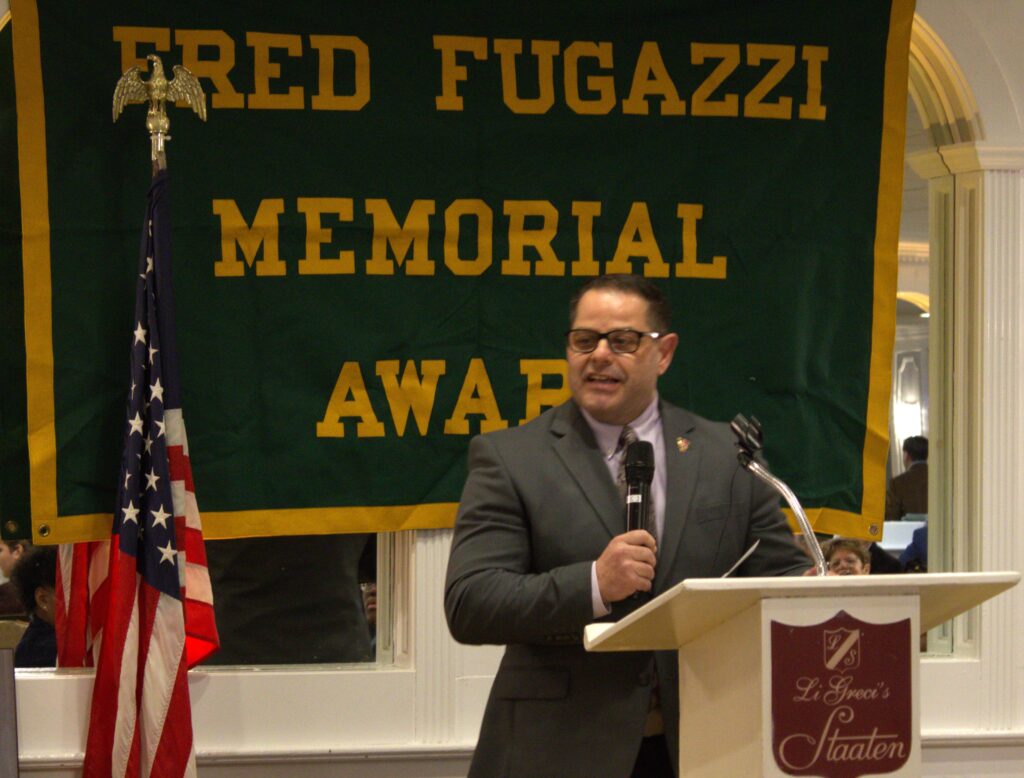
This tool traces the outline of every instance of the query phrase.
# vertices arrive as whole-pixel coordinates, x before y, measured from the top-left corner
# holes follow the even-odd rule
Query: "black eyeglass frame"
[[[610,349],[613,353],[622,354],[629,354],[637,351],[644,336],[650,337],[653,341],[657,341],[664,333],[638,331],[631,328],[618,328],[603,333],[584,328],[577,328],[566,331],[565,335],[568,348],[575,353],[587,354],[596,350],[601,340],[607,340]],[[619,333],[630,333],[638,336],[634,347],[629,350],[622,350],[616,348],[611,337]],[[573,346],[572,341],[572,335],[577,332],[588,333],[598,336],[591,349],[580,349]]]

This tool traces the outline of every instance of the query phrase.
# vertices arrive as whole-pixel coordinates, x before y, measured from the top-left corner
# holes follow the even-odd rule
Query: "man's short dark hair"
[[[25,609],[30,615],[36,611],[36,604],[35,593],[39,587],[47,587],[54,588],[56,583],[56,568],[57,552],[55,546],[33,546],[25,552],[16,564],[12,571],[11,579]]]
[[[905,439],[902,446],[902,450],[908,455],[913,462],[926,462],[928,458],[928,438],[921,436],[912,436]]]
[[[659,287],[644,277],[631,274],[606,274],[592,279],[583,284],[570,301],[569,322],[570,328],[574,326],[579,302],[585,293],[596,290],[610,290],[638,296],[648,303],[649,322],[655,331],[664,333],[671,331],[671,308],[667,299]]]

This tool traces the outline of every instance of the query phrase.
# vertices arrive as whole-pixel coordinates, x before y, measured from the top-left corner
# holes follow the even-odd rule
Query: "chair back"
[[[28,622],[17,620],[0,620],[0,649],[9,648],[15,648],[20,641],[23,634],[28,626]]]

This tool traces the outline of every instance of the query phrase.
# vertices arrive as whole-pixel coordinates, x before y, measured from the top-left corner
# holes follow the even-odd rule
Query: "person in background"
[[[377,586],[375,581],[365,581],[360,584],[363,603],[370,635],[370,643],[372,651],[376,649],[377,611]]]
[[[4,579],[10,579],[15,565],[30,546],[27,540],[0,540],[0,573]],[[21,603],[20,598],[13,583],[8,580],[0,585],[0,618],[7,617],[15,617],[26,618],[27,614]]]
[[[905,471],[891,480],[887,490],[885,516],[886,521],[901,520],[906,514],[915,514],[926,515],[928,511],[928,439],[921,436],[912,436],[904,440],[902,448]]]
[[[206,547],[218,630],[221,642],[220,650],[205,662],[210,665],[247,664],[271,665],[282,664],[368,662],[374,659],[359,582],[376,577],[376,535],[355,533],[339,535],[285,536],[208,541]]]
[[[26,612],[30,614],[29,625],[15,649],[15,667],[55,667],[57,655],[57,644],[54,626],[56,599],[55,591],[57,551],[55,546],[41,546],[32,548],[23,554],[12,571],[12,578]]]
[[[843,576],[852,575],[868,575],[871,571],[870,555],[865,544],[858,540],[847,538],[836,538],[824,544],[823,552],[830,574]]]
[[[899,561],[904,571],[918,573],[927,572],[927,550],[928,542],[927,525],[914,530],[912,537],[912,541],[901,554]]]
[[[878,543],[872,542],[868,547],[871,569],[871,574],[896,574],[904,572],[904,568],[897,558],[882,548]]]

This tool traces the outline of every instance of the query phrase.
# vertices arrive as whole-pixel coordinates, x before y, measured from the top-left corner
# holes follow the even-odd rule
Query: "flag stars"
[[[158,429],[158,437],[164,436],[165,432],[165,422],[159,420],[155,420],[155,423]]]
[[[162,503],[157,511],[150,511],[153,518],[153,525],[156,526],[158,525],[167,528],[166,521],[172,514],[165,512],[162,505]]]
[[[149,432],[148,431],[144,440],[144,449],[146,454],[150,454],[153,443],[153,441]]]
[[[176,552],[173,548],[170,539],[165,547],[157,547],[160,552],[161,556],[160,562],[161,564],[166,561],[173,565]]]
[[[142,325],[141,322],[139,322],[134,332],[135,339],[133,345],[137,343],[146,343],[147,331]]]
[[[151,401],[157,399],[163,402],[163,388],[159,378],[157,378],[156,383],[150,386]]]
[[[130,434],[138,433],[141,437],[143,429],[143,420],[138,411],[137,411],[134,418],[129,420],[129,424],[131,429]]]
[[[150,472],[145,476],[147,481],[145,489],[149,489],[152,488],[155,492],[157,489],[157,482],[161,477],[155,474],[155,469],[151,468]]]
[[[160,350],[149,346],[149,360],[150,364],[153,364],[155,354]]]
[[[131,478],[131,474],[127,472],[125,472],[124,483],[124,489],[127,490],[128,486],[129,479]]]
[[[135,507],[133,501],[130,501],[129,506],[122,508],[124,522],[133,522],[138,523],[138,518],[139,509]]]

